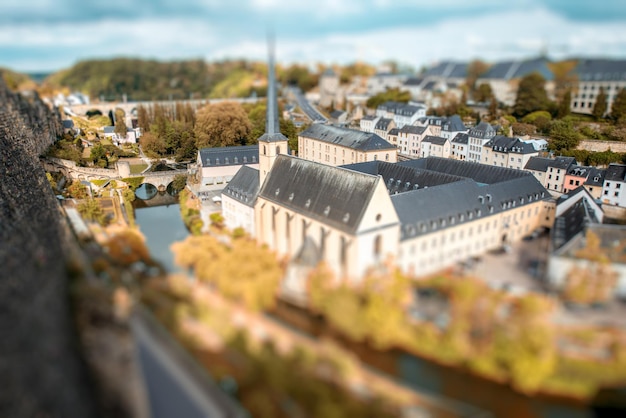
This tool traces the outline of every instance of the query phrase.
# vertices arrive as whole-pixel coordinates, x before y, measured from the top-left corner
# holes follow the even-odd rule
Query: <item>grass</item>
[[[141,174],[148,166],[147,164],[143,163],[139,164],[134,164],[130,165],[130,173],[133,174]]]

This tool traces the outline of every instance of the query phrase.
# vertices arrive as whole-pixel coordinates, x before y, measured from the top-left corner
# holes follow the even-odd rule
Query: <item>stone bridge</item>
[[[164,191],[177,175],[183,174],[187,175],[192,173],[192,165],[185,169],[142,173],[140,174],[130,174],[130,165],[126,162],[118,162],[114,169],[108,169],[88,167],[80,167],[73,161],[56,158],[44,158],[42,163],[46,171],[55,172],[61,172],[66,177],[75,180],[84,180],[88,181],[95,180],[120,180],[124,178],[142,177],[142,184],[151,184],[160,191]]]

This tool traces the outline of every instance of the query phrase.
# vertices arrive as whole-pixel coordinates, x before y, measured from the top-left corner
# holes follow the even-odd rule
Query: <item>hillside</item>
[[[28,75],[21,73],[5,68],[0,68],[0,76],[4,81],[4,82],[9,89],[17,91],[33,89],[36,87],[36,83]]]
[[[247,97],[256,89],[254,80],[262,78],[264,66],[244,61],[227,61],[210,63],[200,60],[163,62],[159,61],[125,58],[117,58],[108,60],[94,60],[82,61],[69,68],[53,74],[44,81],[44,88],[51,90],[67,89],[81,91],[88,94],[94,99],[102,97],[107,100],[121,99],[125,93],[128,100],[148,100],[200,98],[215,96],[212,92],[226,93],[231,97]]]

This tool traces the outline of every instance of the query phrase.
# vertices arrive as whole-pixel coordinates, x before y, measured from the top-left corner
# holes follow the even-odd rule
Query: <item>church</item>
[[[228,228],[242,227],[262,244],[287,257],[294,264],[304,264],[312,268],[323,260],[337,276],[357,283],[373,268],[391,264],[416,277],[430,274],[472,257],[517,241],[541,227],[549,227],[553,222],[554,203],[550,195],[533,175],[519,170],[435,157],[393,163],[379,159],[340,166],[329,165],[290,155],[286,137],[279,132],[277,98],[273,52],[270,52],[266,133],[259,139],[258,169],[252,166],[243,166],[234,176],[222,193],[223,215]],[[326,125],[320,125],[315,129],[324,130]]]

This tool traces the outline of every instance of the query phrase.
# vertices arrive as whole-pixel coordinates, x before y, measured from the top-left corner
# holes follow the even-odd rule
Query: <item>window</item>
[[[605,190],[604,193],[604,195],[608,195],[608,190]]]
[[[615,193],[614,191],[614,196],[617,197],[619,196],[619,192],[617,190]]]
[[[621,185],[621,183],[617,183],[615,187],[618,189],[620,189]]]
[[[572,185],[574,184],[574,180],[572,179],[570,179],[569,184]]]

